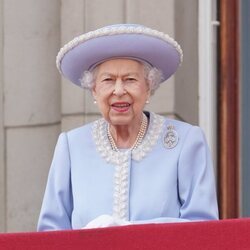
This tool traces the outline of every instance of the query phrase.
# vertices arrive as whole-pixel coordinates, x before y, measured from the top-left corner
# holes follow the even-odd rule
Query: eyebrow
[[[107,72],[104,72],[100,74],[99,77],[108,76],[114,76],[115,74]],[[127,72],[129,73],[124,73],[126,74],[122,75],[124,77],[132,75],[139,76],[139,74],[135,72]]]

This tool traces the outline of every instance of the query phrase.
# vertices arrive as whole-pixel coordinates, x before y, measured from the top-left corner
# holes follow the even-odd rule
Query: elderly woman
[[[50,171],[38,225],[38,230],[48,230],[75,229],[129,224],[174,222],[218,219],[216,195],[211,157],[205,138],[200,128],[186,123],[169,119],[153,113],[144,111],[145,104],[160,84],[174,74],[182,60],[182,51],[177,42],[167,35],[140,25],[122,24],[105,27],[82,35],[74,39],[63,47],[60,51],[57,58],[57,66],[62,75],[74,83],[91,91],[94,99],[102,115],[101,119],[60,135],[56,147]]]

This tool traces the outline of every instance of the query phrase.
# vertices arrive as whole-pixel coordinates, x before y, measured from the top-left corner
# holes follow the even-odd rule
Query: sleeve
[[[188,133],[183,144],[178,163],[178,180],[179,198],[181,203],[180,214],[180,219],[195,220],[207,220],[218,219],[218,213],[217,198],[215,184],[214,173],[211,155],[204,135],[202,131],[199,127],[193,126]]]
[[[37,230],[39,231],[71,229],[72,200],[71,182],[70,165],[70,160],[67,136],[64,132],[59,137],[55,150],[54,155],[50,169],[46,188],[39,218]]]

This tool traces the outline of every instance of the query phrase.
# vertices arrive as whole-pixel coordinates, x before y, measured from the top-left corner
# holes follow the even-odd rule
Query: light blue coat
[[[49,175],[38,224],[38,231],[58,229],[79,229],[100,215],[107,214],[136,223],[144,223],[203,220],[210,220],[218,218],[217,200],[211,156],[203,133],[200,128],[186,123],[165,118],[150,112],[150,121],[147,133],[142,143],[136,150],[122,150],[118,152],[113,151],[108,140],[106,131],[107,123],[102,119],[60,135],[56,147]]]

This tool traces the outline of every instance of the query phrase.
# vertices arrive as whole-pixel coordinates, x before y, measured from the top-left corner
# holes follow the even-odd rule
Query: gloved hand
[[[96,228],[101,228],[114,226],[129,225],[130,223],[130,222],[116,218],[115,218],[110,215],[101,215],[96,218],[88,223],[83,229]]]

